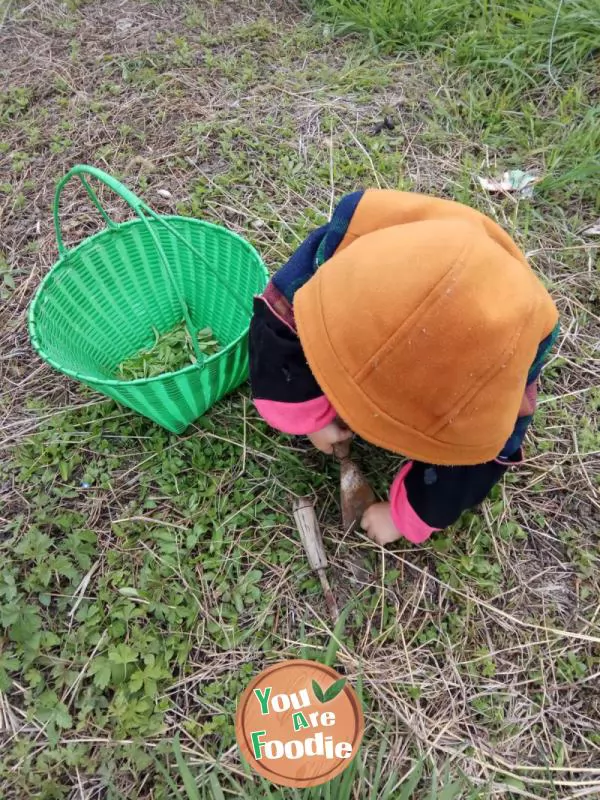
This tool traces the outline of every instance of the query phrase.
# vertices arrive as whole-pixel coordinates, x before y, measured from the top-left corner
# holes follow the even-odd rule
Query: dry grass
[[[145,753],[164,752],[177,731],[190,764],[201,772],[219,760],[224,769],[241,774],[230,717],[240,688],[231,681],[273,659],[300,655],[303,644],[321,651],[331,633],[320,594],[309,579],[291,522],[291,496],[313,487],[317,493],[337,597],[356,601],[339,652],[339,665],[352,678],[364,674],[370,742],[385,734],[389,741],[388,769],[405,776],[418,756],[465,772],[484,797],[578,798],[600,796],[600,553],[598,547],[600,452],[597,413],[600,406],[600,318],[596,245],[576,231],[594,212],[587,195],[544,194],[531,206],[478,194],[473,175],[494,173],[520,150],[493,151],[453,117],[456,105],[472,96],[463,76],[446,72],[434,62],[366,57],[355,42],[332,42],[310,26],[295,2],[160,4],[118,0],[69,6],[49,1],[9,4],[0,33],[3,85],[0,213],[4,256],[16,287],[5,292],[1,312],[0,400],[3,560],[23,582],[24,603],[43,611],[43,628],[74,644],[69,657],[49,646],[11,674],[14,683],[0,698],[0,728],[4,736],[3,797],[166,797]],[[33,356],[26,336],[26,310],[34,289],[56,258],[50,211],[54,185],[69,165],[91,162],[120,177],[160,211],[194,213],[227,225],[251,239],[274,268],[342,193],[365,184],[412,188],[467,200],[495,218],[518,238],[561,306],[563,334],[547,374],[529,458],[483,509],[425,547],[380,550],[361,536],[343,537],[339,529],[334,469],[318,457],[266,431],[244,396],[231,399],[183,438],[168,437],[57,375]],[[164,703],[158,726],[125,726],[86,707],[92,663],[120,638],[131,643],[132,616],[122,636],[106,621],[106,640],[77,641],[78,614],[120,581],[142,580],[150,562],[159,580],[181,587],[194,614],[172,620],[153,607],[144,623],[158,640],[176,634],[190,646],[182,661],[174,656],[152,699]],[[40,607],[40,591],[26,587],[34,558],[15,551],[31,527],[62,537],[42,514],[45,496],[52,514],[77,512],[97,538],[90,565],[65,578],[56,572],[47,579],[52,605]],[[234,623],[223,612],[225,577],[233,586],[247,567],[261,570],[259,603]],[[217,570],[203,564],[204,539],[194,546],[194,567],[187,568],[185,538],[205,515],[225,532]],[[83,197],[70,192],[61,210],[72,242],[97,227]],[[43,687],[55,690],[74,720],[51,735],[37,700]],[[383,490],[395,460],[363,448],[363,464]],[[216,487],[190,515],[185,505],[204,469]],[[107,474],[88,492],[79,491],[82,469],[102,459]],[[148,534],[156,524],[173,532],[179,565]],[[179,457],[177,490],[168,490],[160,465]],[[374,124],[388,111],[397,120],[394,132],[374,135]],[[51,452],[54,446],[75,465],[66,480]],[[544,156],[533,147],[520,153],[527,166],[543,167]],[[35,794],[48,775],[56,783],[55,794]],[[105,194],[108,209],[120,219],[127,211]],[[21,652],[7,631],[0,650]],[[196,466],[196,443],[207,453],[203,469]],[[215,714],[226,717],[213,730],[208,723]],[[219,639],[210,624],[230,632]]]

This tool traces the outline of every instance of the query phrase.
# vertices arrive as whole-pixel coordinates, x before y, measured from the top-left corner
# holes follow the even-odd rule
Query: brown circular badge
[[[254,770],[275,784],[294,788],[312,787],[328,782],[348,767],[358,750],[364,731],[364,718],[356,693],[346,680],[330,667],[309,660],[288,660],[271,666],[253,679],[242,695],[236,715],[236,736],[243,756]]]

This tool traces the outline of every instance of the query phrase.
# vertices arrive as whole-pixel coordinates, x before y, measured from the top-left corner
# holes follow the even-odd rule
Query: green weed
[[[150,378],[164,373],[177,371],[196,361],[196,357],[189,332],[185,322],[181,322],[172,329],[162,334],[154,331],[155,341],[152,347],[137,354],[123,361],[118,368],[118,377],[124,380],[133,380],[141,378]],[[210,327],[197,330],[196,334],[201,353],[208,358],[217,353],[220,347]]]
[[[33,98],[33,91],[27,87],[13,87],[0,94],[0,121],[7,122],[23,114],[29,108]]]

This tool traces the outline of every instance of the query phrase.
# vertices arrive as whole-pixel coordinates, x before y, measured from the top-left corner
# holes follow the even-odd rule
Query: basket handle
[[[111,189],[126,202],[129,206],[139,217],[145,225],[156,247],[166,273],[170,279],[181,307],[186,327],[191,338],[192,345],[198,366],[202,365],[207,357],[202,353],[197,337],[197,329],[192,323],[187,305],[168,263],[166,255],[155,232],[149,222],[146,214],[160,221],[160,216],[155,213],[138,197],[118,180],[98,168],[87,165],[74,165],[58,183],[55,192],[53,211],[54,224],[59,255],[64,256],[68,250],[64,244],[60,220],[60,197],[67,182],[74,176],[78,176],[93,204],[111,229],[116,229],[119,225],[114,222],[106,212],[86,178],[87,174],[92,176]]]
[[[59,255],[62,256],[68,251],[64,244],[60,220],[60,199],[65,186],[73,176],[79,176],[80,180],[92,202],[110,228],[116,228],[117,224],[109,216],[101,204],[95,192],[86,179],[86,175],[92,176],[110,188],[128,204],[138,215],[142,209],[146,210],[144,202],[118,180],[98,168],[87,165],[74,165],[58,183],[55,192],[53,208],[54,225]]]

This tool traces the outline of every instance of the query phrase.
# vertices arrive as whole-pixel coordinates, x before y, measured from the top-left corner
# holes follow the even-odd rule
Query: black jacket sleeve
[[[521,455],[520,450],[515,453],[510,462],[502,463],[494,460],[483,464],[468,466],[438,466],[414,461],[404,480],[405,491],[404,500],[423,523],[431,529],[443,529],[455,523],[465,511],[480,505],[494,487],[501,479],[511,464],[520,461]],[[403,519],[403,508],[396,507],[393,514],[396,519]]]
[[[254,299],[254,312],[249,331],[249,349],[250,379],[253,397],[260,400],[268,400],[289,403],[299,403],[315,399],[323,394],[309,368],[297,335],[281,320],[276,316],[265,302],[259,298]]]

